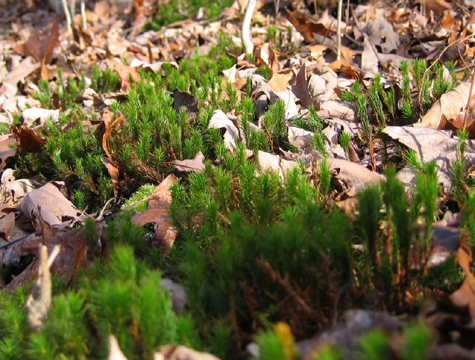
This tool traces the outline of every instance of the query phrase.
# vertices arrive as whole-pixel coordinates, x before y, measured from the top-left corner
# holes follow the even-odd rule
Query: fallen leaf
[[[438,175],[439,181],[443,184],[445,193],[450,193],[452,186],[452,164],[457,158],[457,150],[458,139],[451,136],[451,131],[445,130],[437,130],[432,128],[422,127],[398,126],[388,126],[382,132],[415,151],[421,162],[427,162],[435,160],[438,167]],[[398,178],[405,183],[409,184],[413,182],[415,175],[415,170],[408,168],[398,171]],[[475,163],[475,152],[471,139],[469,143],[464,154],[464,160],[468,168]]]
[[[172,200],[171,191],[171,186],[177,182],[178,178],[174,175],[170,173],[155,189],[150,198],[147,210],[143,212],[132,215],[132,221],[140,226],[143,226],[148,223],[155,223],[157,227],[156,228],[154,238],[154,245],[168,249],[172,247],[177,235],[177,230],[173,224],[173,220],[169,214],[169,211]]]
[[[119,174],[120,174],[119,169],[116,165],[113,164],[109,158],[105,157],[101,157],[101,161],[102,163],[106,168],[111,179],[112,183],[114,187],[114,195],[117,199],[118,194]]]
[[[306,14],[301,14],[297,11],[291,11],[286,8],[286,10],[289,16],[289,20],[297,30],[301,33],[304,38],[306,42],[314,43],[315,41],[313,34],[315,33],[327,37],[329,34],[329,30],[322,24],[316,22],[310,15]]]
[[[41,64],[39,63],[35,63],[33,57],[29,56],[23,60],[16,68],[4,77],[2,84],[0,88],[0,96],[4,96],[8,98],[14,97],[18,90],[16,85],[21,81],[22,81],[33,72],[40,68]]]
[[[70,219],[77,219],[81,214],[74,206],[59,190],[57,186],[52,183],[47,183],[46,185],[32,191],[25,196],[21,204],[20,208],[23,214],[29,218],[38,218],[40,215],[37,207],[41,207],[41,218],[51,226],[60,224],[64,221]]]
[[[374,20],[373,20],[366,24],[362,31],[367,34],[370,42],[373,47],[375,47],[378,52],[386,54],[396,53],[400,45],[400,41],[398,33],[394,30],[393,25],[384,19],[379,18]]]
[[[68,282],[74,278],[79,268],[87,265],[89,255],[92,262],[94,258],[93,249],[88,249],[87,242],[88,241],[83,227],[77,229],[71,230],[63,233],[50,240],[46,245],[50,254],[55,245],[60,245],[61,251],[53,263],[51,270],[52,274],[66,282]],[[9,283],[6,288],[10,290],[13,290],[20,286],[26,285],[37,278],[39,261],[33,261],[26,269]],[[31,251],[37,254],[39,245],[42,243],[38,240],[31,244]],[[102,232],[102,227],[97,224],[95,224],[100,236]],[[92,253],[88,255],[88,250]]]
[[[120,62],[114,62],[110,61],[109,64],[119,77],[121,84],[121,90],[129,90],[131,87],[131,82],[136,83],[140,82],[141,78],[138,72],[136,67],[129,66],[124,64]]]
[[[467,235],[465,234],[461,241],[460,247],[457,252],[457,259],[460,266],[464,271],[466,276],[462,286],[449,297],[453,305],[458,308],[468,309],[472,322],[475,318],[475,277],[471,270],[471,265],[473,261],[471,249],[469,247],[466,243],[466,239]]]
[[[15,214],[12,212],[7,214],[0,218],[0,236],[4,239],[9,240],[13,232],[15,225]]]
[[[224,129],[224,133],[223,136],[225,145],[228,150],[233,151],[236,147],[236,139],[239,139],[239,130],[234,124],[226,115],[222,110],[216,110],[212,115],[209,121],[208,128]]]
[[[53,52],[55,48],[59,42],[59,23],[57,18],[55,18],[51,26],[48,30],[41,34],[36,32],[31,35],[24,45],[25,55],[29,56],[30,55],[32,56],[40,63],[50,64],[53,58]]]
[[[291,88],[296,97],[299,99],[303,107],[306,107],[312,104],[312,99],[311,99],[308,86],[309,86],[307,76],[306,67],[306,63],[304,63],[301,68],[297,74],[295,81]]]
[[[23,123],[30,127],[38,121],[39,123],[36,125],[44,125],[45,122],[51,119],[53,122],[57,123],[60,117],[59,109],[51,110],[33,107],[26,109],[22,112]]]
[[[166,345],[160,347],[154,355],[154,360],[208,360],[218,360],[220,359],[211,354],[202,352],[199,352],[181,345]]]
[[[196,116],[199,111],[199,99],[186,92],[184,92],[176,88],[173,92],[173,97],[174,99],[173,104],[173,108],[179,112],[182,111],[186,111],[189,115]]]
[[[417,126],[428,127],[436,129],[459,129],[463,128],[463,123],[465,115],[465,109],[469,96],[471,82],[464,82],[442,95],[440,99],[434,103],[432,107],[422,118],[420,122],[413,125]],[[472,135],[475,135],[475,118],[472,113],[474,109],[474,101],[475,99],[472,94],[468,119],[467,128]]]
[[[328,165],[331,170],[336,172],[336,178],[348,185],[350,189],[348,193],[349,196],[354,196],[360,192],[365,186],[378,183],[385,181],[385,176],[372,171],[362,165],[342,159],[334,158],[327,158]]]
[[[38,153],[42,151],[42,147],[46,144],[47,140],[40,137],[35,133],[35,131],[25,124],[20,127],[13,127],[12,131],[17,137],[19,141],[20,150],[21,154],[34,153]]]
[[[175,166],[178,171],[187,172],[201,172],[205,170],[204,160],[205,158],[202,152],[200,150],[193,159],[180,160],[176,160],[169,163]]]
[[[6,164],[5,163],[8,158],[14,156],[16,153],[16,148],[15,150],[14,146],[16,143],[15,138],[11,135],[7,134],[5,135],[0,135],[0,158],[2,162],[0,166],[0,170],[4,168]]]
[[[109,337],[109,351],[108,360],[127,360],[127,359],[123,353],[120,348],[117,339],[113,336],[115,335],[110,334]]]

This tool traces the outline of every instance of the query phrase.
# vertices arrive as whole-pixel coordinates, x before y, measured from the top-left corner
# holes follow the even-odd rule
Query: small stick
[[[465,110],[464,118],[463,123],[463,131],[467,130],[466,129],[466,126],[467,124],[469,107],[472,95],[475,79],[475,70],[473,70],[472,73],[472,77],[471,82],[468,99],[467,100],[467,104]]]
[[[250,30],[251,22],[253,14],[256,4],[256,0],[249,0],[246,10],[245,15],[243,20],[241,36],[242,36],[242,41],[245,48],[246,54],[253,54],[254,47],[250,33]]]
[[[62,4],[64,9],[67,25],[68,32],[71,36],[73,34],[72,27],[72,21],[71,16],[68,5],[67,0],[62,0]]]
[[[340,60],[341,58],[341,31],[342,11],[342,6],[343,0],[338,0],[337,20],[337,60]]]

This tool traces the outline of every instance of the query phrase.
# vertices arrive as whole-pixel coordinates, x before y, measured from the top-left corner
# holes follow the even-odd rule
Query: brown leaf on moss
[[[136,67],[129,66],[124,64],[120,62],[109,62],[109,66],[116,72],[119,77],[121,84],[121,90],[129,90],[131,87],[131,83],[138,83],[141,79]]]
[[[57,18],[55,18],[49,30],[42,33],[33,33],[24,45],[24,52],[26,56],[30,55],[34,57],[39,63],[45,62],[45,64],[50,64],[53,58],[53,53],[55,48],[59,42],[59,24]]]
[[[460,288],[452,294],[450,295],[450,299],[453,305],[458,308],[464,309],[468,311],[472,320],[475,319],[475,276],[470,269],[473,262],[472,253],[466,242],[467,234],[462,234],[461,244],[457,252],[457,259],[460,266],[466,274],[465,280]]]
[[[61,279],[67,282],[73,279],[78,269],[85,266],[88,260],[87,256],[88,252],[87,237],[83,228],[79,228],[67,232],[55,237],[46,244],[50,254],[55,245],[60,245],[61,249],[60,253],[52,264],[51,273]],[[14,278],[12,282],[8,284],[7,289],[12,290],[29,283],[37,278],[38,274],[38,261],[34,261],[20,274]],[[37,242],[34,248],[37,254],[39,243],[41,242]],[[102,228],[97,226],[100,235]]]
[[[34,153],[38,153],[42,151],[42,146],[46,144],[46,140],[38,136],[33,129],[29,128],[25,123],[19,127],[13,127],[12,131],[15,135],[19,141],[21,154]]]
[[[193,159],[179,160],[172,161],[170,164],[175,166],[178,171],[187,172],[200,172],[204,171],[205,167],[204,164],[204,159],[205,159],[203,154],[200,150]]]
[[[155,223],[157,227],[156,228],[154,238],[154,245],[167,249],[171,248],[173,245],[177,235],[177,229],[173,226],[173,221],[169,214],[169,209],[172,201],[171,190],[171,186],[177,182],[178,178],[174,175],[170,173],[155,189],[149,200],[148,209],[142,213],[134,214],[132,218],[133,221],[140,226],[143,226],[148,223]]]
[[[322,24],[318,23],[309,15],[305,14],[301,14],[297,11],[291,11],[286,9],[289,16],[289,20],[294,26],[302,35],[306,41],[310,43],[314,43],[315,41],[313,34],[315,33],[327,37],[329,34],[329,30]]]

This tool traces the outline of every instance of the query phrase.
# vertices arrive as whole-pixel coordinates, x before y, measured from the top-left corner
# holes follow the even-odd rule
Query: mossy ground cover
[[[36,333],[28,327],[25,304],[31,285],[0,296],[0,358],[6,359],[107,359],[109,334],[114,334],[128,359],[151,359],[158,345],[181,344],[227,359],[246,359],[245,346],[254,339],[260,346],[260,359],[298,359],[294,343],[329,328],[348,309],[366,307],[370,295],[377,299],[371,306],[391,313],[416,315],[427,294],[455,291],[464,280],[453,256],[440,267],[428,268],[433,222],[439,218],[440,191],[434,162],[422,163],[409,151],[400,157],[416,169],[415,186],[410,195],[396,176],[396,163],[384,162],[386,182],[363,189],[353,218],[331,202],[338,188],[327,161],[323,134],[325,123],[312,107],[308,118],[294,119],[293,125],[315,132],[312,146],[323,156],[310,171],[303,161],[284,176],[261,168],[257,159],[258,151],[278,153],[300,151],[289,142],[283,100],[269,106],[262,120],[265,131],[254,131],[250,124],[257,121],[250,88],[240,92],[223,79],[222,71],[234,66],[236,48],[223,36],[207,56],[196,55],[178,62],[178,68],[166,63],[159,73],[142,72],[126,96],[109,107],[115,119],[123,115],[126,119],[109,137],[110,151],[121,174],[115,186],[101,160],[105,155],[101,131],[91,124],[99,120],[73,101],[86,87],[84,75],[64,81],[60,71],[55,89],[47,82],[40,82],[36,97],[44,108],[55,108],[59,102],[63,111],[59,123],[48,122],[38,133],[47,140],[42,152],[16,156],[12,161],[19,173],[47,180],[65,180],[70,198],[78,208],[93,213],[100,210],[117,190],[117,205],[126,208],[151,194],[153,187],[171,173],[179,175],[179,182],[173,185],[169,213],[179,233],[172,248],[165,251],[153,247],[150,235],[155,229],[134,226],[129,210],[105,221],[105,249],[92,266],[81,270],[69,285],[55,278],[53,303],[43,328]],[[442,77],[443,69],[435,65],[426,80],[427,63],[420,61],[402,65],[402,107],[396,104],[395,87],[384,88],[377,76],[368,89],[358,82],[343,96],[356,104],[356,113],[363,126],[358,139],[364,144],[370,143],[387,124],[414,123],[441,95],[456,85],[453,66],[448,64],[451,80]],[[425,359],[432,343],[429,328],[415,321],[403,329],[406,347],[400,352],[393,352],[388,335],[374,330],[357,341],[360,359],[390,358]],[[471,215],[475,207],[475,194],[466,191],[471,186],[463,159],[469,133],[460,130],[457,162],[453,163],[454,189],[451,198],[466,216],[461,227],[472,247],[475,223]],[[239,126],[245,136],[232,152],[227,148],[220,130],[207,127],[212,114],[217,110],[239,114]],[[189,301],[184,313],[175,314],[170,293],[158,285],[165,275],[184,285]],[[120,87],[117,73],[93,69],[91,85],[96,92],[114,92]],[[201,151],[206,159],[204,172],[179,173],[173,161],[193,158]],[[178,89],[197,99],[200,107],[194,115],[175,108],[173,93]],[[346,355],[331,346],[314,355],[314,359],[341,359]],[[97,242],[94,220],[86,220],[85,228],[92,243]],[[349,139],[341,135],[340,141],[348,154]],[[413,100],[412,89],[419,93],[421,107]],[[415,79],[415,87],[410,87],[409,71]],[[261,68],[261,75],[267,76],[269,68]]]

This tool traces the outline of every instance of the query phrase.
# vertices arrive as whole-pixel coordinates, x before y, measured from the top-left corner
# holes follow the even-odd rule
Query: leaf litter
[[[222,73],[236,91],[239,100],[247,90],[254,101],[256,118],[250,125],[254,132],[268,133],[264,118],[269,107],[281,100],[284,105],[286,138],[296,150],[291,153],[278,147],[267,151],[248,151],[247,156],[254,159],[261,170],[273,171],[283,178],[291,168],[303,165],[310,175],[316,171],[314,160],[323,158],[315,149],[316,134],[320,134],[333,180],[345,185],[338,191],[348,200],[358,201],[357,194],[366,187],[385,181],[383,159],[397,149],[412,149],[423,163],[435,160],[444,196],[449,196],[455,184],[451,167],[458,158],[460,140],[455,134],[455,130],[466,129],[471,137],[475,137],[473,94],[470,80],[463,80],[443,94],[410,126],[401,120],[402,111],[394,119],[385,114],[387,125],[376,137],[362,140],[363,128],[360,109],[342,96],[358,81],[363,84],[365,97],[369,96],[370,79],[381,73],[382,87],[396,86],[397,106],[402,107],[401,61],[426,58],[435,62],[451,60],[463,67],[473,55],[473,18],[446,1],[423,1],[426,14],[416,6],[401,8],[377,8],[372,5],[360,4],[354,8],[353,19],[347,19],[343,25],[346,36],[340,60],[335,55],[336,21],[330,11],[313,14],[304,10],[306,2],[282,10],[276,20],[280,27],[290,29],[294,32],[285,49],[276,50],[276,41],[270,41],[261,27],[267,21],[263,13],[271,1],[262,1],[256,10],[252,34],[256,47],[253,61],[240,56],[235,64]],[[51,267],[51,272],[70,281],[80,267],[87,266],[97,254],[90,248],[83,228],[73,229],[74,224],[84,222],[84,216],[51,181],[40,187],[35,180],[25,179],[15,180],[13,173],[15,156],[42,152],[47,140],[38,135],[38,129],[50,121],[58,122],[64,109],[25,105],[25,98],[32,101],[40,80],[53,85],[61,66],[65,78],[79,78],[82,71],[86,72],[85,89],[78,95],[79,103],[99,116],[106,130],[99,137],[105,154],[100,159],[110,177],[114,190],[114,199],[118,202],[124,175],[113,149],[115,132],[127,122],[127,118],[111,109],[141,78],[141,72],[162,73],[164,64],[179,68],[177,60],[190,56],[195,48],[206,53],[207,46],[218,43],[219,34],[226,34],[238,48],[242,41],[236,37],[242,4],[238,1],[222,12],[221,20],[214,22],[190,19],[145,32],[142,27],[151,21],[154,7],[140,1],[135,2],[135,14],[124,13],[102,1],[86,11],[88,29],[75,25],[72,37],[66,33],[64,23],[45,9],[22,11],[15,5],[3,10],[1,46],[3,50],[1,61],[0,116],[12,126],[16,115],[22,119],[22,125],[11,127],[12,134],[4,134],[1,139],[2,203],[15,209],[0,217],[0,236],[12,245],[2,249],[4,267],[30,255],[39,256],[42,242],[51,252],[57,244],[62,247]],[[139,226],[154,223],[153,246],[171,250],[179,233],[170,216],[172,187],[191,173],[206,171],[207,154],[196,152],[194,157],[176,159],[162,165],[175,167],[177,173],[161,179],[148,201],[147,209],[131,217]],[[332,341],[344,348],[350,358],[354,356],[356,335],[378,328],[388,333],[394,345],[401,334],[402,323],[386,312],[356,310],[344,315],[344,322],[298,345],[304,358],[308,358]],[[434,227],[433,249],[447,240],[443,260],[429,260],[440,263],[454,255],[466,276],[462,286],[449,297],[454,308],[468,309],[468,316],[473,320],[475,304],[471,251],[465,242],[466,232],[443,232],[447,226],[459,227],[461,222],[447,216],[439,224],[441,232]],[[210,117],[206,127],[219,130],[227,150],[233,153],[244,138],[240,124],[242,115],[218,109]],[[116,72],[119,82],[120,93],[99,93],[92,89],[90,79],[94,64]],[[195,117],[207,104],[182,88],[172,89],[174,110],[187,113],[188,120]],[[161,347],[155,358],[212,359],[216,357],[181,347]],[[46,268],[38,262],[32,262],[5,286],[9,289],[34,281]],[[305,129],[292,125],[298,119],[309,120],[309,107],[322,118],[322,129]],[[397,175],[410,190],[417,177],[414,169],[404,163]],[[35,227],[27,236],[14,238],[21,213]],[[463,159],[468,170],[475,164],[472,140],[468,140]],[[115,338],[110,337],[111,359],[125,359]],[[345,149],[340,138],[342,133],[350,133],[350,149]],[[449,356],[462,352],[460,345],[444,349]],[[267,79],[256,71],[264,67],[270,71]],[[18,16],[23,28],[6,20]],[[413,84],[419,81],[414,73],[408,79]],[[413,97],[413,103],[420,107],[421,98]],[[435,353],[444,345],[436,345],[430,350]],[[38,22],[31,21],[36,15]]]

